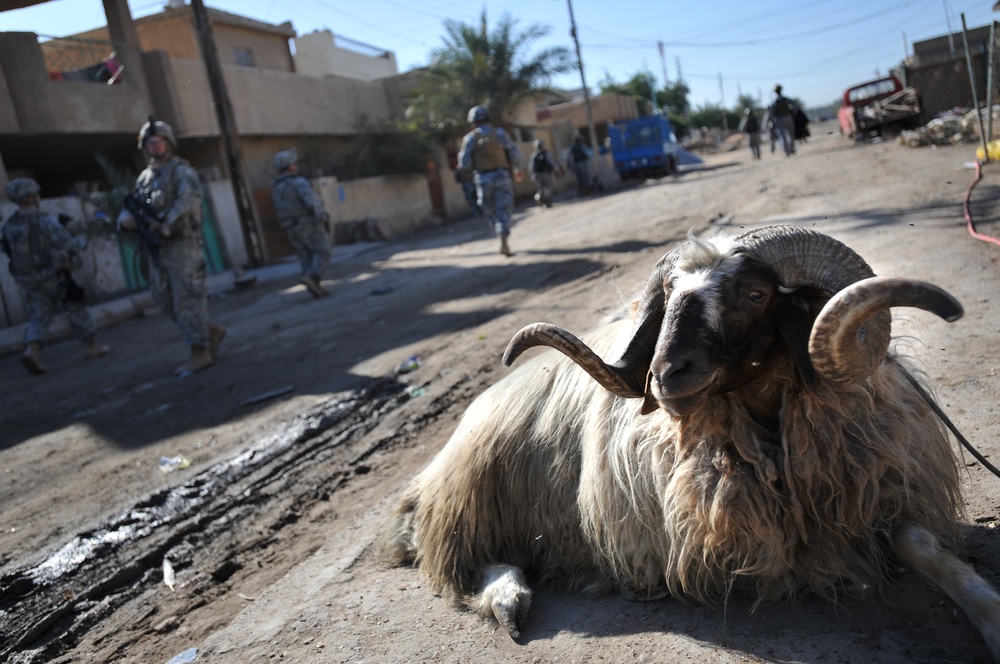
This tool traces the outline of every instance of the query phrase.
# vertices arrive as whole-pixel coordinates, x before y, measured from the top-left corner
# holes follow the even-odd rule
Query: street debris
[[[931,120],[923,126],[916,129],[901,132],[897,140],[902,145],[909,147],[936,146],[978,141],[980,136],[980,121],[975,110],[954,109]],[[1000,106],[993,106],[993,124],[1000,128]],[[987,124],[988,118],[983,117],[983,126]]]
[[[240,403],[245,406],[254,405],[292,392],[296,389],[294,385],[286,385],[286,386],[265,392],[252,397],[248,398]]]
[[[179,456],[171,457],[161,456],[159,463],[160,472],[169,473],[178,470],[187,468],[191,465],[191,461],[183,456]]]
[[[164,584],[173,592],[175,589],[175,573],[172,565],[168,558],[164,558],[162,563],[163,577]]]
[[[419,358],[420,357],[412,356],[396,365],[394,372],[395,375],[406,374],[414,371],[421,366],[421,362]]]

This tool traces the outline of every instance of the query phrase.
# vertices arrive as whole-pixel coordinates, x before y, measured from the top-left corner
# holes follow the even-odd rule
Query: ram
[[[417,563],[433,583],[518,638],[532,601],[526,572],[546,583],[587,592],[619,591],[642,600],[672,595],[702,602],[737,592],[761,602],[811,591],[830,598],[884,588],[899,564],[921,571],[949,593],[978,627],[995,657],[1000,657],[1000,594],[946,548],[956,542],[961,501],[955,455],[920,383],[891,346],[891,306],[920,307],[951,321],[963,315],[960,303],[936,285],[876,275],[857,253],[828,235],[784,225],[702,241],[693,237],[661,259],[625,314],[598,329],[585,342],[557,327],[541,323],[524,327],[511,341],[503,361],[509,365],[526,349],[540,344],[557,350],[537,354],[473,401],[447,445],[407,487],[380,536],[380,554],[387,564]]]

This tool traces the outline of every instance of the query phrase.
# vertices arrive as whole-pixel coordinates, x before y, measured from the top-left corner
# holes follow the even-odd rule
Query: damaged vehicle
[[[841,134],[857,141],[865,140],[874,135],[883,136],[897,134],[902,131],[917,128],[921,123],[921,104],[916,88],[904,87],[896,76],[891,75],[848,88],[843,94],[842,104],[838,112],[838,117]]]

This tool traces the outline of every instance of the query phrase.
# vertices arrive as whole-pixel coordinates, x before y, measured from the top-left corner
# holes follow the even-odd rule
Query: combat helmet
[[[486,107],[477,105],[473,107],[469,110],[467,122],[471,124],[477,123],[490,122],[491,118],[490,112]]]
[[[545,144],[544,140],[540,139],[536,139],[533,144],[535,149],[540,150],[546,149],[545,148]]]
[[[40,194],[40,185],[33,179],[25,177],[20,177],[9,181],[5,188],[5,192],[8,198],[14,203],[20,205],[29,202],[31,198]]]
[[[279,172],[283,172],[289,168],[292,164],[297,163],[298,157],[295,149],[289,149],[278,152],[273,159],[273,165]]]
[[[142,150],[144,147],[144,143],[147,138],[154,135],[164,138],[174,151],[177,147],[177,142],[172,127],[168,124],[160,120],[156,120],[155,116],[150,115],[146,123],[143,124],[138,135],[138,149]]]

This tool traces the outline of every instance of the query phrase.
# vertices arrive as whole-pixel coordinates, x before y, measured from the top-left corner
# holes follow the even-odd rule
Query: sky
[[[690,88],[691,105],[720,104],[733,108],[740,94],[748,94],[770,104],[774,84],[782,83],[786,95],[802,100],[809,108],[837,102],[845,88],[887,73],[911,52],[913,42],[961,31],[963,13],[969,30],[1000,19],[991,0],[769,0],[756,4],[740,0],[703,0],[699,2],[654,2],[647,0],[369,0],[204,0],[206,6],[272,23],[291,22],[298,35],[325,29],[340,37],[394,52],[401,72],[428,64],[433,51],[444,46],[445,24],[449,19],[477,27],[484,10],[491,30],[504,14],[513,17],[521,31],[534,24],[548,29],[548,35],[528,44],[527,52],[561,45],[575,53],[571,33],[570,2],[575,20],[587,86],[595,93],[602,81],[624,82],[640,71],[652,73],[661,87],[665,78],[672,83],[680,76]],[[105,24],[102,0],[53,0],[38,6],[0,13],[0,31],[27,31],[49,36],[66,36]],[[167,0],[129,0],[134,19],[163,10]],[[581,76],[579,71],[554,77],[552,84],[563,89],[580,89]]]

